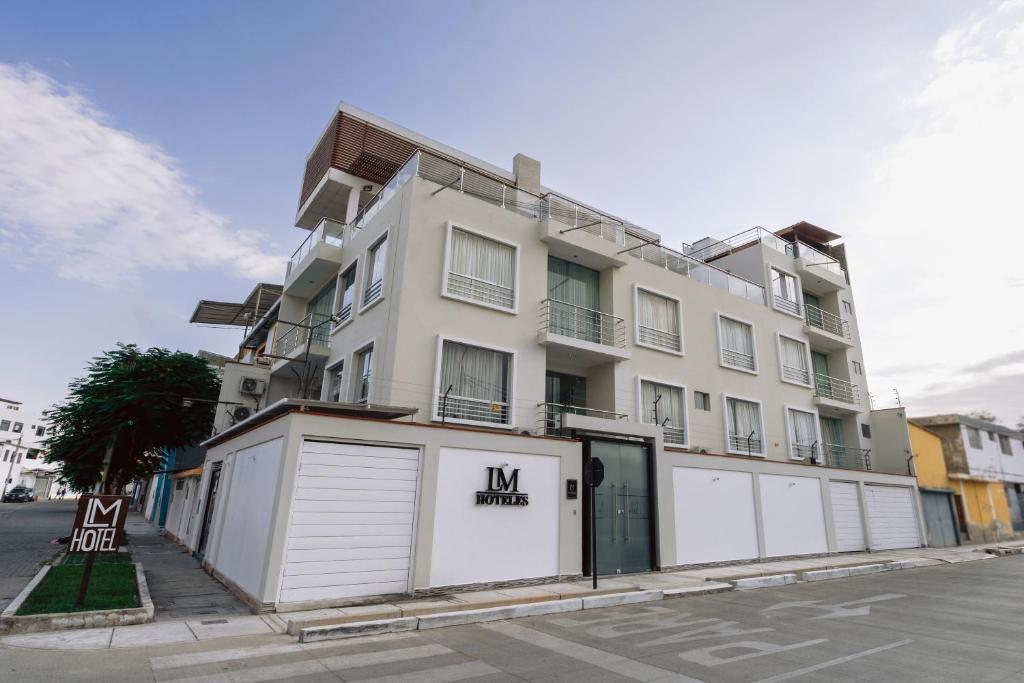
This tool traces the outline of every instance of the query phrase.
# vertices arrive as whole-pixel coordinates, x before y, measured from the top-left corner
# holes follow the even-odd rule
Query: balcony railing
[[[795,443],[791,445],[791,454],[793,458],[815,462],[818,460],[819,450],[819,444],[816,442],[811,445]]]
[[[799,302],[787,298],[778,294],[774,294],[773,299],[775,308],[792,314],[799,317],[801,315]]]
[[[498,401],[440,394],[437,398],[438,419],[446,420],[450,419],[502,425],[508,424],[510,415],[508,403]]]
[[[802,259],[809,265],[821,268],[840,276],[845,279],[847,275],[838,260],[802,242],[796,241],[797,257]]]
[[[316,245],[321,242],[334,246],[340,247],[344,246],[344,224],[325,218],[309,233],[290,258],[287,268],[288,275]]]
[[[784,379],[806,385],[810,385],[810,373],[808,369],[794,366],[787,365],[783,362],[782,371]]]
[[[365,227],[369,222],[398,192],[413,176],[417,175],[419,167],[421,152],[415,152],[403,165],[362,208],[351,223],[354,230],[358,231]]]
[[[551,299],[546,299],[541,302],[539,313],[540,331],[621,349],[625,349],[626,333],[623,319],[610,314]]]
[[[815,394],[820,397],[854,405],[859,404],[860,400],[858,386],[844,380],[826,375],[818,373],[815,376],[815,385],[816,389]]]
[[[710,261],[717,257],[758,242],[766,245],[781,253],[791,256],[795,256],[795,248],[793,244],[761,227],[756,227],[723,239],[715,241],[708,245],[690,252],[689,256],[701,261]]]
[[[723,363],[728,366],[740,368],[752,371],[756,369],[755,359],[753,355],[731,349],[723,348],[721,352]]]
[[[839,316],[812,305],[807,304],[805,307],[805,320],[808,326],[819,329],[847,340],[851,340],[851,335],[848,321],[844,320]]]
[[[638,325],[638,337],[640,343],[677,352],[681,350],[681,342],[680,335],[677,333],[641,325]]]
[[[665,425],[663,428],[663,437],[666,444],[671,445],[682,446],[686,444],[686,432],[685,428]]]
[[[563,426],[563,415],[570,414],[613,420],[619,420],[628,421],[628,415],[614,412],[584,407],[548,402],[538,404],[538,424],[537,429],[538,433],[550,435],[566,435],[567,431]]]
[[[277,336],[274,347],[274,355],[285,356],[294,350],[307,344],[325,347],[330,347],[330,316],[325,314],[311,313],[297,323],[278,322],[279,327],[283,328],[283,332]]]
[[[749,435],[741,435],[730,433],[728,437],[728,447],[730,451],[735,452],[745,453],[749,455],[759,455],[763,454],[762,445],[762,440],[757,434]]]
[[[850,447],[837,444],[826,444],[822,445],[825,458],[825,464],[830,467],[846,469],[871,470],[870,450]]]

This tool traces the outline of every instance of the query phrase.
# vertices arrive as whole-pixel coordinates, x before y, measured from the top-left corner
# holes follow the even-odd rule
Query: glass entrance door
[[[652,535],[650,509],[650,487],[648,447],[643,444],[594,440],[590,442],[590,457],[598,457],[604,463],[605,479],[595,492],[595,522],[597,535],[597,567],[599,575],[640,572],[652,570]]]
[[[216,463],[213,467],[211,474],[198,547],[197,554],[200,558],[204,556],[209,538],[210,529],[218,490],[222,467],[222,463]]]

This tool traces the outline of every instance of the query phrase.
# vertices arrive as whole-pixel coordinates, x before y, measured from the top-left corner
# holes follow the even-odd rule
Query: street
[[[50,540],[70,533],[76,510],[76,501],[42,501],[30,503],[0,503],[0,610],[6,607],[38,570],[41,564],[55,556],[62,547],[50,544]]]
[[[74,651],[2,649],[0,679],[7,681],[103,680],[114,681],[380,681],[530,680],[535,681],[693,681],[746,683],[776,681],[1024,681],[1024,657],[1020,645],[1024,632],[1024,556],[979,561],[779,588],[755,590],[437,630],[300,645],[288,636],[241,637],[174,646]]]

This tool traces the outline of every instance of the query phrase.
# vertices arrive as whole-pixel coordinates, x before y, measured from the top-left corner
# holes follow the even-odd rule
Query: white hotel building
[[[589,525],[596,524],[599,574],[653,571],[704,563],[919,546],[923,537],[905,417],[901,410],[870,410],[855,305],[839,235],[804,222],[774,232],[756,228],[724,240],[705,239],[678,249],[662,244],[658,235],[541,185],[541,163],[518,154],[509,172],[342,103],[307,159],[295,224],[307,232],[288,264],[281,297],[248,332],[238,359],[226,368],[222,400],[252,405],[240,420],[221,419],[208,448],[192,532],[182,538],[218,576],[259,609],[293,609],[405,594],[590,574]],[[498,471],[529,504],[481,506],[475,492],[497,489]],[[596,456],[606,466],[593,520],[582,466]]]

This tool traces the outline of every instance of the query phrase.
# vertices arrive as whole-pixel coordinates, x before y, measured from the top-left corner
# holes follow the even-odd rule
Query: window
[[[17,464],[21,463],[22,461],[22,454],[18,453],[15,457],[16,458],[14,462]]]
[[[684,388],[645,380],[640,380],[639,422],[663,426],[665,443],[682,446],[687,444]]]
[[[3,458],[3,462],[7,462],[11,454],[11,450],[5,450]]]
[[[807,344],[802,341],[787,337],[780,334],[778,337],[780,349],[781,379],[785,382],[794,383],[810,387],[811,381]]]
[[[11,424],[11,420],[0,420],[0,431],[9,431]]]
[[[13,426],[13,432],[16,433],[21,433],[23,429],[23,423],[17,422],[15,422]]]
[[[816,425],[817,419],[815,413],[788,407],[787,412],[789,431],[791,455],[792,459],[809,460],[817,460],[820,451]]]
[[[846,314],[851,315],[853,314],[853,310],[852,305],[849,301],[843,300],[842,302],[844,311]]]
[[[450,250],[445,291],[447,295],[510,311],[515,310],[516,300],[515,287],[517,260],[517,247],[452,227],[450,235]]]
[[[726,397],[725,402],[727,437],[727,452],[751,455],[764,455],[763,438],[763,428],[761,418],[761,405],[757,402],[731,397]]]
[[[719,315],[719,322],[721,365],[751,372],[756,372],[756,360],[754,346],[752,325]]]
[[[339,402],[342,400],[343,383],[343,372],[344,362],[343,360],[328,368],[328,401]]]
[[[339,301],[337,315],[339,325],[351,319],[353,310],[355,291],[357,265],[353,264],[339,277],[341,290]]]
[[[39,453],[39,449],[29,449],[27,452],[25,457],[28,459],[37,459]]]
[[[711,409],[710,393],[696,391],[694,394],[695,410],[710,411]]]
[[[1012,450],[1010,438],[1004,434],[1000,434],[999,437],[1000,451],[1005,455],[1013,455]]]
[[[862,364],[858,361],[852,361],[852,365],[855,375],[862,375],[863,371]]]
[[[966,427],[969,446],[972,448],[978,449],[982,448],[981,439],[979,430],[973,427]]]
[[[373,346],[370,345],[357,353],[355,357],[355,366],[357,374],[355,395],[357,403],[366,403],[369,399],[373,360]]]
[[[801,316],[800,291],[796,277],[772,267],[771,271],[772,281],[772,294],[773,308],[797,316]]]
[[[510,397],[511,377],[513,357],[510,353],[443,339],[436,392],[437,400],[435,411],[437,419],[493,425],[507,425],[511,424]]]
[[[45,436],[45,431],[46,433],[45,427],[41,426],[37,426],[35,429],[35,433],[36,437],[41,437]]]
[[[366,277],[366,283],[363,300],[363,307],[367,306],[381,298],[382,294],[383,278],[386,265],[387,234],[368,251],[368,263]]]
[[[871,437],[871,428],[869,424],[861,423],[861,432],[863,437],[870,439]]]
[[[682,339],[681,334],[679,304],[677,300],[666,297],[638,288],[636,292],[637,344],[678,353],[682,353]]]
[[[994,432],[989,431],[988,433],[987,431],[989,441],[994,441],[996,440],[996,436]]]

